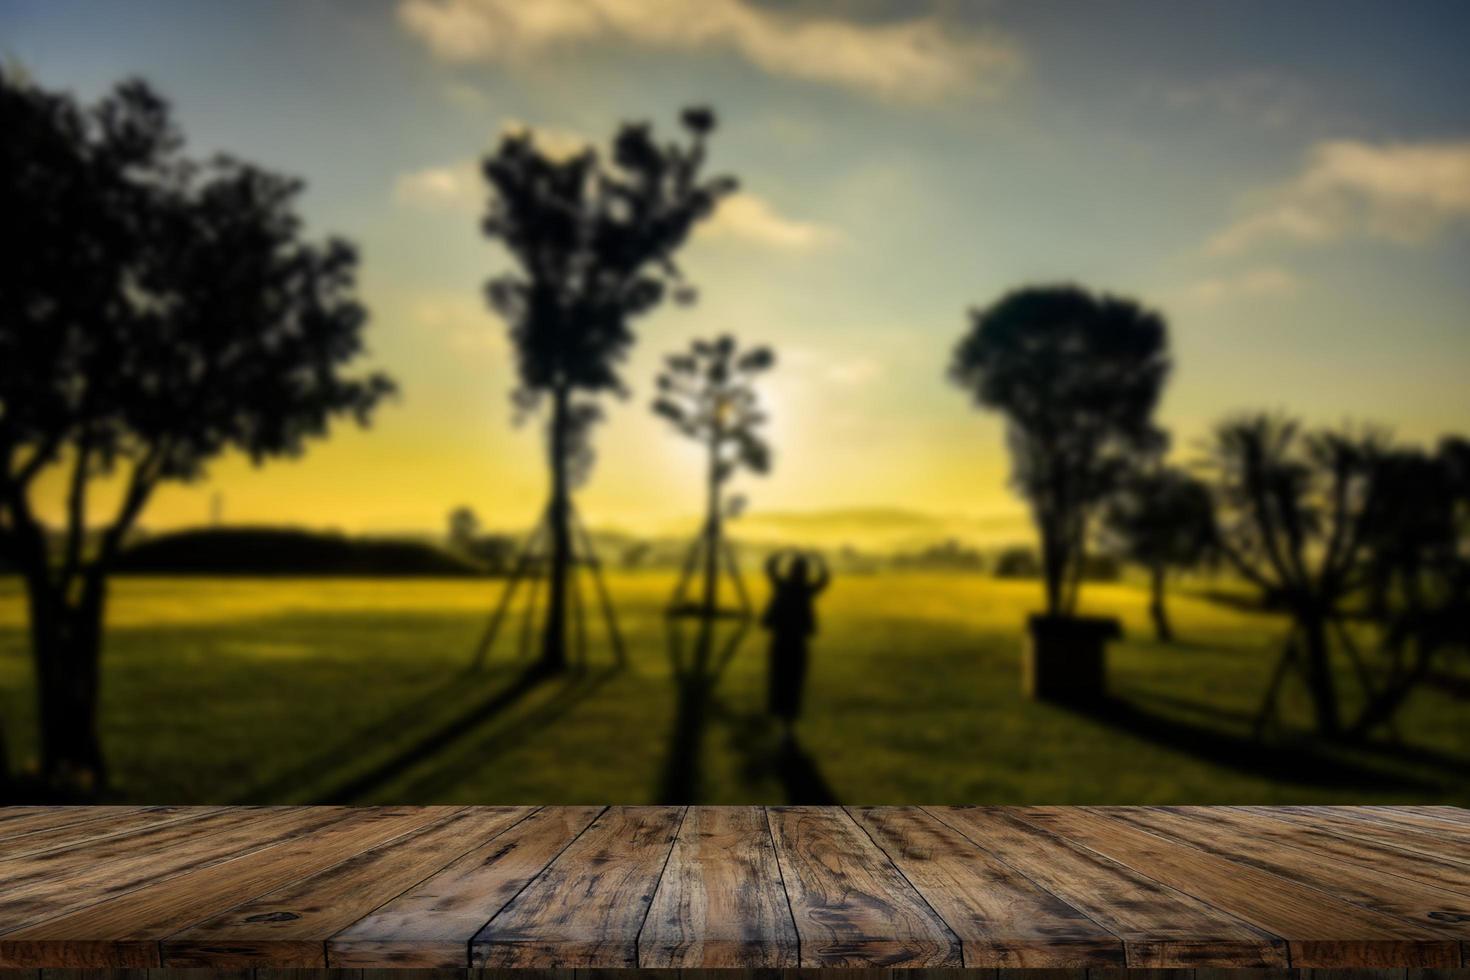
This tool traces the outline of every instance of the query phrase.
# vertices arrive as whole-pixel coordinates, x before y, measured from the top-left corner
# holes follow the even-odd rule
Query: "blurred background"
[[[724,0],[393,0],[251,4],[0,0],[0,169],[0,679],[0,794],[10,801],[1055,803],[1470,802],[1470,121],[1463,4],[1226,5]]]

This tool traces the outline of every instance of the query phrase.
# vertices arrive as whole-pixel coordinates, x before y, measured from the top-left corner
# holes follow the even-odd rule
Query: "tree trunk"
[[[554,393],[550,431],[551,497],[547,514],[551,546],[548,589],[548,602],[539,667],[546,672],[560,672],[567,667],[567,590],[572,561],[571,508],[567,453],[569,446],[569,395],[565,388],[558,387]]]
[[[1042,541],[1042,569],[1046,600],[1046,611],[1048,616],[1059,616],[1064,614],[1062,597],[1064,580],[1066,570],[1061,548],[1060,535],[1047,515],[1042,515],[1039,528]]]
[[[710,439],[707,496],[707,517],[705,531],[706,536],[703,600],[703,617],[707,620],[713,619],[718,609],[719,553],[722,531],[720,504],[718,464],[718,437]]]
[[[1305,645],[1307,686],[1313,705],[1317,729],[1320,735],[1335,738],[1341,734],[1341,724],[1330,660],[1330,646],[1327,634],[1327,620],[1320,614],[1313,610],[1299,617]]]
[[[107,776],[98,730],[100,662],[105,583],[99,571],[89,574],[78,598],[61,595],[42,572],[28,575],[32,646],[37,687],[41,751],[41,775],[46,784],[61,792],[90,794],[105,788]]]
[[[1172,642],[1174,637],[1168,617],[1165,602],[1166,568],[1161,564],[1152,567],[1150,612],[1158,641],[1164,643]]]

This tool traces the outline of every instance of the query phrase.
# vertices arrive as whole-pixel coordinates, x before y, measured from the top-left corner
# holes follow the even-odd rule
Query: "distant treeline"
[[[245,527],[188,530],[161,535],[138,542],[120,554],[115,571],[121,574],[349,576],[468,576],[487,574],[485,566],[427,542],[404,539],[370,539],[298,529]]]
[[[429,539],[356,537],[336,532],[274,527],[230,527],[183,530],[135,540],[119,557],[116,569],[119,574],[186,575],[240,575],[406,577],[505,575],[512,570],[520,546],[512,535],[482,533],[468,540],[440,543]],[[889,570],[985,572],[997,578],[1030,579],[1040,576],[1040,560],[1035,550],[1021,545],[985,551],[952,538],[926,546],[890,552],[861,550],[849,545],[826,552],[835,567],[850,573],[873,573]],[[688,543],[672,539],[643,540],[615,533],[594,535],[611,566],[626,571],[680,568]],[[1093,555],[1084,574],[1090,580],[1107,581],[1119,578],[1120,563],[1108,555]],[[767,550],[753,542],[740,550],[742,564],[760,563]]]

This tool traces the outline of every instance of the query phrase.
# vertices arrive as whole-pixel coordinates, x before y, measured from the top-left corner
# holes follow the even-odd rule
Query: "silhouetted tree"
[[[1048,616],[1073,615],[1084,568],[1085,547],[1094,513],[1123,477],[1161,447],[1165,439],[1151,418],[1170,368],[1165,322],[1159,315],[1127,299],[1094,294],[1074,286],[1027,287],[1010,293],[988,308],[971,311],[971,328],[956,347],[949,370],[951,380],[970,393],[978,405],[1004,413],[1013,463],[1013,482],[1029,501],[1041,541],[1041,556]]]
[[[590,427],[601,417],[596,397],[605,392],[626,393],[618,370],[634,339],[628,321],[657,307],[669,286],[681,280],[673,258],[698,222],[712,214],[720,198],[736,188],[733,178],[702,178],[706,138],[716,123],[709,109],[688,109],[681,115],[690,143],[659,145],[646,125],[624,125],[616,136],[606,164],[592,148],[561,161],[538,150],[530,133],[507,135],[482,167],[493,192],[483,231],[504,245],[519,268],[492,278],[487,287],[489,303],[509,322],[520,382],[513,396],[520,413],[530,412],[549,399],[548,443],[551,484],[547,516],[550,534],[550,575],[540,668],[562,670],[567,663],[567,584],[572,554],[571,490],[591,463]]]
[[[1023,546],[1011,546],[1004,549],[997,555],[993,569],[993,577],[1005,579],[1032,579],[1040,577],[1040,563],[1034,551],[1030,548]]]
[[[480,522],[474,511],[467,506],[459,506],[450,511],[447,519],[448,529],[448,540],[452,546],[466,553],[471,553],[474,549],[477,537],[480,531]]]
[[[760,404],[755,384],[756,378],[775,364],[775,355],[768,347],[760,346],[741,352],[733,336],[723,335],[711,341],[695,340],[687,353],[669,355],[657,379],[658,395],[652,406],[655,413],[668,420],[678,432],[702,444],[706,454],[706,518],[703,528],[703,616],[713,617],[717,610],[719,570],[726,503],[722,496],[724,486],[741,467],[762,475],[770,470],[771,451],[759,430],[769,418]]]
[[[1341,621],[1347,599],[1366,585],[1371,543],[1384,526],[1384,464],[1390,450],[1386,438],[1377,432],[1323,431],[1308,433],[1293,419],[1263,414],[1228,420],[1216,429],[1209,458],[1217,507],[1220,552],[1236,570],[1262,591],[1264,599],[1292,616],[1293,629],[1288,641],[1289,658],[1301,657],[1318,731],[1332,737],[1343,729],[1331,661],[1331,632]]]
[[[1103,527],[1107,538],[1125,560],[1140,565],[1149,572],[1151,589],[1150,610],[1158,640],[1165,643],[1174,639],[1164,600],[1166,580],[1170,570],[1187,570],[1199,566],[1211,553],[1215,536],[1213,502],[1208,487],[1184,471],[1168,467],[1156,467],[1130,477],[1109,502],[1103,514]]]
[[[1470,442],[1459,436],[1444,439],[1434,454],[1415,449],[1398,449],[1382,454],[1375,468],[1374,514],[1366,531],[1365,598],[1355,602],[1380,629],[1374,685],[1357,717],[1347,726],[1349,736],[1364,737],[1379,725],[1391,724],[1412,693],[1429,675],[1438,655],[1451,650],[1470,651]],[[1343,632],[1343,642],[1353,644],[1351,633]]]
[[[0,547],[21,570],[27,589],[39,708],[42,777],[59,788],[99,786],[107,776],[97,730],[100,649],[108,571],[155,488],[164,481],[197,479],[210,459],[235,449],[257,461],[298,453],[342,413],[363,421],[392,385],[383,375],[345,376],[341,367],[359,355],[366,312],[354,297],[356,251],[346,242],[305,243],[295,207],[301,184],[230,158],[187,160],[165,102],[142,82],[126,82],[91,108],[8,75],[0,83],[0,234],[7,265],[0,279]],[[54,557],[32,498],[39,477],[57,471],[65,488],[65,518]],[[98,525],[88,492],[104,477],[115,480],[117,507]]]

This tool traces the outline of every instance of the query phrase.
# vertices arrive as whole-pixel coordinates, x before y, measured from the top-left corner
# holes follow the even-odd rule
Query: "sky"
[[[610,400],[595,469],[577,504],[591,524],[652,533],[693,521],[703,503],[699,453],[647,410],[659,358],[695,338],[725,332],[776,347],[779,363],[766,382],[776,460],[772,475],[740,480],[754,521],[828,515],[859,536],[864,521],[915,513],[979,529],[1020,525],[1024,509],[1008,488],[1002,423],[945,380],[946,361],[972,310],[1025,283],[1070,282],[1134,297],[1167,316],[1175,367],[1159,415],[1186,463],[1213,422],[1242,409],[1281,409],[1316,423],[1379,422],[1411,442],[1470,427],[1470,62],[1470,6],[1460,1],[1280,3],[1275,0],[878,2],[714,0],[302,0],[291,2],[0,0],[0,51],[45,85],[93,99],[122,77],[144,76],[171,99],[193,153],[224,151],[306,179],[302,207],[314,235],[341,234],[360,245],[371,361],[396,377],[402,392],[365,432],[344,425],[300,459],[255,468],[239,458],[217,461],[203,482],[161,490],[143,520],[151,530],[206,523],[217,498],[227,522],[292,523],[369,533],[438,531],[451,506],[469,504],[491,528],[532,524],[547,493],[540,427],[512,424],[513,372],[503,325],[482,301],[482,284],[508,261],[477,229],[488,195],[475,164],[506,130],[528,127],[557,152],[607,139],[624,119],[673,130],[680,106],[708,103],[720,114],[710,164],[742,185],[680,257],[700,301],[639,319],[627,401]],[[54,480],[44,510],[60,512]]]

